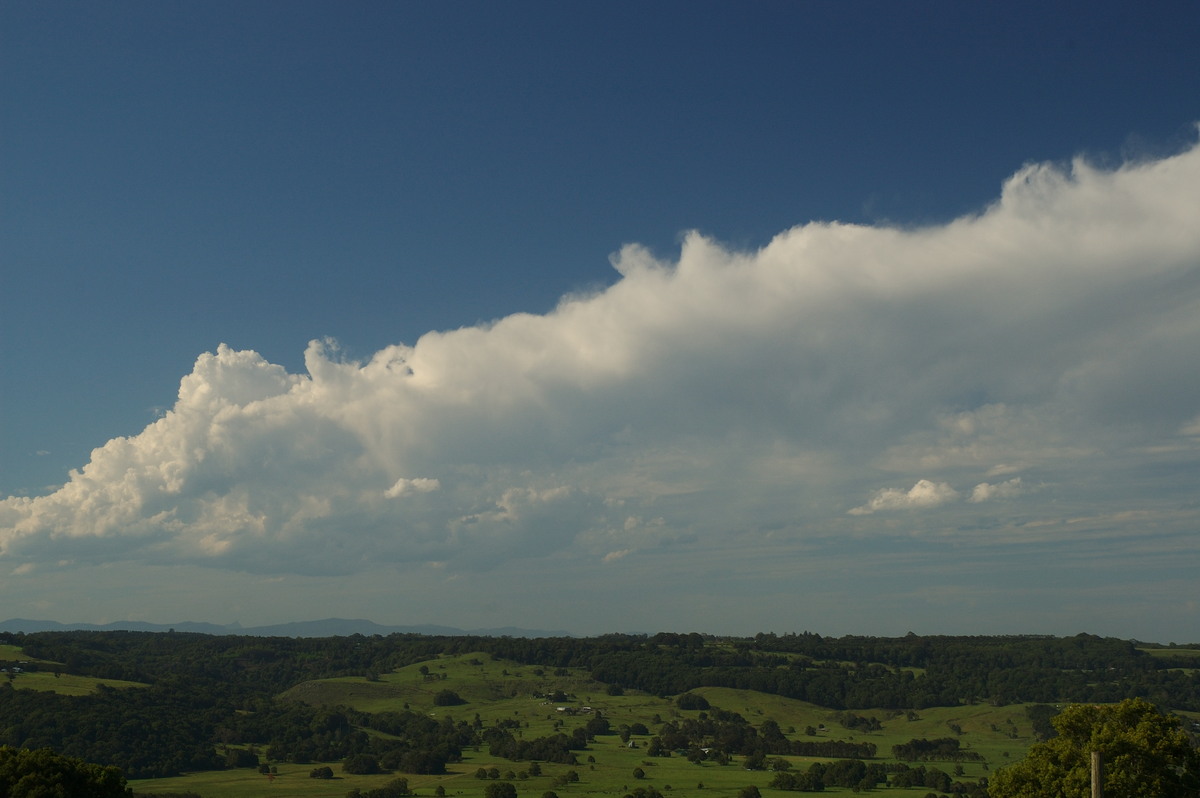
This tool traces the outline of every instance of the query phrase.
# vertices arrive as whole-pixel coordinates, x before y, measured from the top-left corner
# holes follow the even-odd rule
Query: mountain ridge
[[[162,633],[171,632],[268,637],[333,637],[359,635],[415,634],[438,636],[528,637],[573,637],[571,633],[559,630],[536,630],[517,627],[501,627],[469,630],[432,624],[416,625],[382,625],[369,620],[333,618],[248,627],[235,623],[225,625],[202,622],[187,621],[173,624],[161,624],[139,621],[117,621],[104,624],[74,623],[16,618],[0,621],[0,632],[13,633],[32,633],[52,631],[133,631]]]

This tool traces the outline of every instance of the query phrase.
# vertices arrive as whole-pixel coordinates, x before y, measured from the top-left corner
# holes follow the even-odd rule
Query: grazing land
[[[664,722],[702,715],[702,710],[681,710],[672,699],[632,692],[619,696],[606,696],[606,686],[573,669],[565,669],[557,675],[476,652],[422,663],[430,672],[424,677],[413,664],[370,682],[358,676],[306,681],[282,694],[283,699],[374,712],[413,710],[433,717],[478,718],[487,726],[515,719],[524,738],[541,737],[600,714],[616,728],[640,723],[653,730]],[[694,763],[676,752],[670,757],[647,757],[650,735],[632,735],[633,749],[615,733],[595,737],[579,755],[579,765],[542,765],[542,776],[530,777],[527,764],[490,756],[486,751],[470,750],[443,776],[407,776],[410,788],[429,796],[440,784],[448,795],[482,795],[487,782],[475,777],[479,768],[510,772],[520,795],[539,796],[550,789],[561,795],[624,796],[637,786],[654,787],[673,796],[729,796],[752,784],[765,793],[789,794],[768,788],[773,772],[745,770],[743,756],[723,765],[705,761]],[[873,742],[887,763],[897,762],[890,749],[914,738],[937,738],[960,733],[969,750],[980,753],[982,761],[962,763],[962,779],[986,778],[989,769],[1019,758],[1034,738],[1024,705],[997,707],[979,705],[925,710],[911,718],[893,709],[859,713],[880,718],[882,729],[868,732],[849,731],[838,723],[839,712],[800,701],[751,691],[725,688],[702,688],[695,690],[713,706],[741,714],[754,725],[770,719],[794,735],[808,727],[819,729],[813,739],[840,739]],[[258,773],[215,772],[133,783],[137,792],[194,792],[206,796],[251,796],[287,783],[287,794],[340,798],[353,789],[377,789],[395,775],[351,776],[339,772],[341,762],[329,762],[339,777],[332,784],[308,778],[312,767],[280,767],[273,783]],[[448,709],[435,704],[437,692],[450,688],[466,702]],[[821,757],[785,756],[793,768],[804,769]],[[888,789],[892,796],[925,796],[929,789]],[[580,781],[561,785],[561,778],[574,770]],[[556,703],[545,698],[556,691],[570,697]],[[646,775],[640,780],[631,775],[639,766]]]
[[[96,692],[101,686],[113,689],[121,689],[147,686],[143,683],[115,679],[108,679],[65,673],[65,664],[28,657],[21,648],[10,644],[0,645],[0,666],[3,670],[3,674],[14,689],[41,691],[73,696],[89,695]]]
[[[511,782],[519,796],[568,795],[704,798],[750,794],[784,796],[820,777],[826,792],[881,791],[898,798],[953,794],[985,797],[989,777],[1051,731],[1048,719],[1070,702],[1110,703],[1141,694],[1194,723],[1200,716],[1200,650],[1089,637],[827,638],[808,634],[734,639],[675,634],[535,639],[401,635],[302,639],[135,632],[54,632],[5,635],[0,660],[25,664],[0,687],[0,743],[28,748],[49,747],[66,755],[123,769],[136,795],[188,794],[211,798],[275,795],[327,798],[394,794],[397,778],[416,795],[484,796],[489,787]]]

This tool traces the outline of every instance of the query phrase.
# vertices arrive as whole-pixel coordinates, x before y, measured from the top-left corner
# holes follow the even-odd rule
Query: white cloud
[[[395,498],[410,493],[429,493],[441,489],[440,481],[432,478],[415,478],[411,479],[401,477],[383,494],[389,498]]]
[[[879,490],[866,504],[847,511],[853,515],[867,515],[882,511],[933,508],[954,500],[958,497],[958,493],[947,483],[936,483],[922,479],[907,491],[891,488]]]
[[[992,484],[988,483],[980,483],[975,486],[968,501],[973,503],[977,503],[1000,499],[1009,499],[1019,495],[1024,491],[1020,476],[1001,483]]]
[[[1103,172],[1079,161],[1068,170],[1031,165],[1005,183],[998,202],[976,215],[916,231],[816,222],[785,231],[757,252],[732,251],[698,234],[686,235],[677,261],[666,262],[631,244],[612,258],[620,279],[608,289],[567,297],[546,315],[520,314],[384,348],[363,362],[347,361],[328,340],[308,345],[303,375],[226,345],[199,356],[173,407],[139,433],[107,442],[60,488],[44,496],[0,500],[0,555],[15,568],[69,562],[183,563],[279,574],[350,574],[386,564],[444,563],[446,569],[491,567],[508,559],[546,557],[632,567],[627,553],[715,548],[734,558],[758,545],[798,545],[835,537],[852,521],[862,534],[897,534],[909,520],[888,510],[945,507],[966,526],[982,501],[1019,495],[1045,517],[1099,502],[1146,503],[1174,484],[1161,478],[1137,484],[1116,472],[1179,465],[1200,425],[1200,371],[1188,367],[1200,341],[1200,148],[1168,158]],[[1085,497],[1023,492],[1021,478],[989,482],[1016,472],[1048,474],[1055,485],[1096,485]],[[883,490],[862,503],[864,483],[914,485]],[[964,503],[950,484],[977,485]]]

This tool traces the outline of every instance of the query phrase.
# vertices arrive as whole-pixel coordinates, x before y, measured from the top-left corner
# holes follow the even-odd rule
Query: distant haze
[[[435,636],[539,637],[562,637],[571,635],[562,631],[529,630],[512,627],[489,629],[467,630],[433,625],[413,626],[384,626],[368,620],[331,618],[321,620],[298,622],[256,627],[243,627],[237,624],[220,625],[197,622],[184,622],[173,624],[155,624],[146,622],[122,621],[103,624],[69,623],[18,619],[0,620],[0,632],[21,633],[25,634],[52,631],[126,631],[160,633],[178,632],[217,635],[243,635],[263,637],[331,637],[361,635],[413,634]]]

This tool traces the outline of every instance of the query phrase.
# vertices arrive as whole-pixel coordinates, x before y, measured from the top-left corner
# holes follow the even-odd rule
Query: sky
[[[36,2],[13,0],[0,9],[0,616],[64,621],[237,622],[248,626],[333,617],[475,629],[514,626],[587,635],[609,632],[900,634],[1097,634],[1164,642],[1200,642],[1200,65],[1200,5],[1191,3],[715,2]]]

